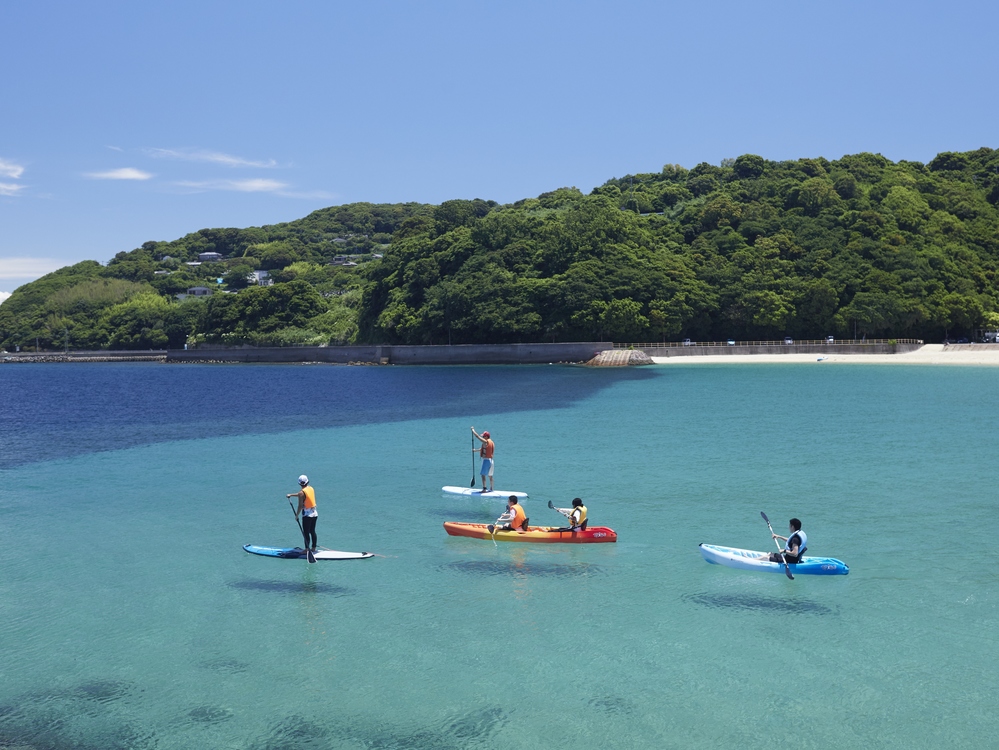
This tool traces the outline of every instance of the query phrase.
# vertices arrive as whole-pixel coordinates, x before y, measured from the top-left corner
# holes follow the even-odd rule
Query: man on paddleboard
[[[312,553],[316,552],[318,545],[316,531],[316,525],[318,514],[316,505],[314,488],[310,487],[308,477],[303,474],[297,479],[301,489],[298,493],[287,494],[286,499],[296,495],[298,499],[298,507],[295,514],[297,519],[300,514],[305,547],[308,551],[311,547]]]
[[[482,480],[482,491],[486,493],[486,478],[489,478],[489,491],[493,491],[494,471],[494,460],[493,458],[495,446],[488,431],[484,431],[481,435],[476,432],[474,426],[470,428],[474,436],[481,441],[482,444],[479,450],[480,457],[482,458],[482,464],[480,473]]]
[[[786,541],[783,553],[769,553],[768,557],[771,562],[794,564],[799,562],[807,547],[807,536],[801,529],[801,521],[795,517],[789,520],[789,536],[785,537],[772,533],[773,539]]]

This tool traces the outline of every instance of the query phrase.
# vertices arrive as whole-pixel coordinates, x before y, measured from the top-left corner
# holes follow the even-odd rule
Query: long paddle
[[[775,537],[773,530],[767,515],[761,511],[761,515],[766,522],[776,545],[785,569],[786,575],[791,580],[795,580],[789,568],[789,566],[777,540]]]
[[[288,499],[289,504],[293,512],[297,524],[303,537],[303,545],[305,546],[306,556],[309,563],[316,563],[317,561],[312,551],[308,546],[308,542],[305,538],[304,529],[299,519],[294,505],[292,504],[290,499]]]
[[[476,484],[475,465],[475,438],[473,433],[471,440],[471,463],[473,472],[472,477],[470,484],[470,488],[474,488]]]

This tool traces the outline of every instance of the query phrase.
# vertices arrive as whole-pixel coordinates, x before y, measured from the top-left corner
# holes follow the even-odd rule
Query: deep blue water
[[[565,407],[616,382],[650,377],[640,369],[614,370],[539,366],[522,368],[496,367],[378,367],[239,365],[84,364],[11,364],[0,369],[0,468],[99,451],[131,447],[154,442],[455,416],[485,411],[495,413]]]

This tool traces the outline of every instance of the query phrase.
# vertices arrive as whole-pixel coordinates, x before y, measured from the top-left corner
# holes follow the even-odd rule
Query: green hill
[[[171,242],[153,242],[115,256],[105,267],[90,261],[57,271],[18,289],[0,308],[0,346],[61,346],[67,335],[71,346],[85,348],[178,347],[187,342],[274,344],[361,342],[414,343],[481,343],[605,338],[619,341],[757,339],[859,335],[939,339],[996,323],[999,306],[999,151],[985,148],[965,153],[941,153],[929,163],[893,162],[874,154],[775,162],[751,155],[689,170],[669,164],[661,171],[610,180],[587,195],[567,187],[510,205],[453,199],[438,206],[354,204],[324,209],[290,223],[244,229],[205,229]],[[272,286],[249,285],[252,271],[267,271]],[[198,286],[211,288],[211,296],[179,298]]]

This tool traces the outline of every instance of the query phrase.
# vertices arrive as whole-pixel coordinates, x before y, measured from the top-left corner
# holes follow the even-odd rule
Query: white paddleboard
[[[442,491],[447,494],[461,495],[474,497],[495,498],[508,499],[511,495],[520,498],[524,498],[528,497],[527,493],[521,492],[496,490],[483,492],[481,489],[474,488],[453,486],[443,486]]]
[[[287,559],[293,559],[302,560],[306,559],[306,551],[301,548],[279,548],[247,544],[243,547],[246,552],[257,555]],[[349,552],[324,549],[320,549],[314,553],[314,559],[319,560],[333,560],[364,559],[374,557],[373,553],[367,552]]]

